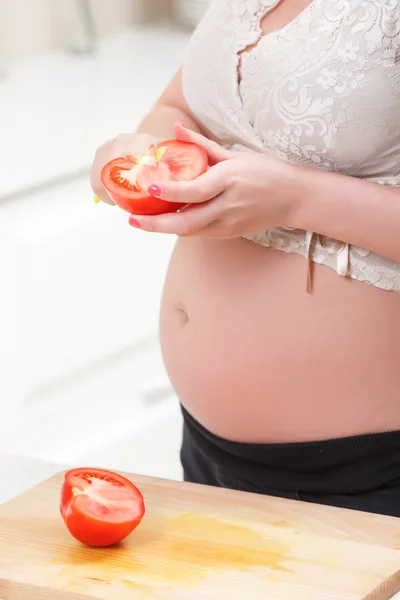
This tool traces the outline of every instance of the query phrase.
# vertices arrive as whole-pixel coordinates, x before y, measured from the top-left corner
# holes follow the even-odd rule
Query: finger
[[[153,143],[158,143],[160,139],[149,134],[121,134],[116,137],[105,142],[97,151],[91,168],[90,179],[93,191],[95,195],[98,199],[111,205],[115,205],[107,191],[103,186],[101,180],[101,172],[105,164],[114,158],[128,154],[139,155],[144,154]]]
[[[217,165],[212,167],[205,173],[194,180],[190,181],[165,181],[156,183],[149,187],[148,192],[152,195],[166,201],[170,201],[184,204],[201,203],[212,199],[221,194],[227,187],[225,171]]]
[[[107,161],[108,155],[108,151],[106,147],[101,147],[97,152],[94,159],[91,169],[90,174],[90,181],[92,189],[96,199],[100,200],[110,205],[114,205],[114,203],[110,197],[108,193],[102,184],[100,175],[102,167]]]
[[[207,204],[197,205],[181,212],[175,213],[170,213],[154,216],[132,215],[129,219],[129,224],[135,228],[139,228],[145,231],[168,234],[173,234],[179,236],[186,236],[194,234],[199,230],[205,227],[216,219],[217,219],[220,213],[220,207],[218,203],[214,201]]]
[[[101,183],[102,182],[97,180],[97,177],[92,179],[91,176],[91,183],[92,189],[94,193],[94,199],[96,203],[101,201],[115,207],[115,204],[109,195],[107,191]]]
[[[209,157],[211,164],[215,164],[228,159],[232,156],[231,152],[227,150],[217,143],[211,140],[199,133],[193,131],[186,126],[182,122],[177,122],[174,127],[174,132],[177,140],[188,142],[195,143],[203,147],[206,151]]]
[[[110,197],[107,191],[102,184],[99,173],[99,169],[97,161],[97,157],[96,160],[91,170],[90,177],[91,186],[95,197],[95,201],[102,201],[110,205],[114,205],[114,203]]]
[[[104,166],[112,159],[123,155],[132,150],[133,139],[135,140],[131,134],[121,134],[116,137],[105,142],[97,151],[91,168],[90,177],[91,185],[96,198],[110,205],[114,205],[114,203],[105,187],[103,185],[101,179],[101,173]]]

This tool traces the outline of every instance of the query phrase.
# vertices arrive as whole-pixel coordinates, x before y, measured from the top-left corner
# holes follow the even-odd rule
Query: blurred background
[[[182,478],[179,457],[181,426],[179,407],[164,370],[158,344],[158,310],[163,281],[174,239],[167,236],[149,236],[127,226],[127,215],[118,209],[95,204],[87,176],[96,147],[119,132],[133,132],[181,63],[192,30],[205,11],[210,0],[0,0],[0,400],[0,450],[62,463],[89,464],[176,479]]]

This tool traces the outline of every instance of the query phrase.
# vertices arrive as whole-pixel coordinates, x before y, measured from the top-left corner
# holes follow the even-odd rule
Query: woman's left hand
[[[204,236],[216,238],[235,238],[256,233],[273,227],[286,226],[294,226],[292,220],[300,197],[303,177],[303,169],[276,159],[253,152],[232,152],[199,134],[188,129],[181,124],[177,124],[174,131],[178,140],[197,143],[204,147],[208,154],[211,166],[207,172],[193,181],[183,182],[171,182],[167,181],[156,183],[149,188],[149,193],[164,200],[182,203],[182,210],[176,213],[170,213],[154,216],[132,215],[129,220],[131,225],[146,231],[173,234],[180,236]]]

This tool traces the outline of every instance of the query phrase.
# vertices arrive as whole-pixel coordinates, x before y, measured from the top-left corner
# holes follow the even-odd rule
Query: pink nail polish
[[[141,225],[139,221],[132,217],[130,217],[129,220],[129,225],[136,228],[141,229]]]
[[[148,188],[148,193],[153,196],[158,197],[161,195],[161,190],[158,186],[154,185],[153,185]]]
[[[179,124],[184,128],[189,129],[189,128],[186,124],[181,121],[178,121]]]

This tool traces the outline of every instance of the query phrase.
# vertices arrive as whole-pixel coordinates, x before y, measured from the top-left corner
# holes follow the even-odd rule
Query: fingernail
[[[94,202],[96,203],[100,203],[100,199],[95,195],[94,196]]]
[[[129,218],[129,223],[132,227],[136,228],[141,229],[141,225],[139,221],[136,219],[132,217]]]
[[[184,128],[189,129],[189,128],[186,124],[181,121],[178,121],[178,124]]]
[[[148,188],[148,193],[152,195],[153,196],[159,197],[161,194],[161,190],[158,186],[154,185],[153,185]]]

